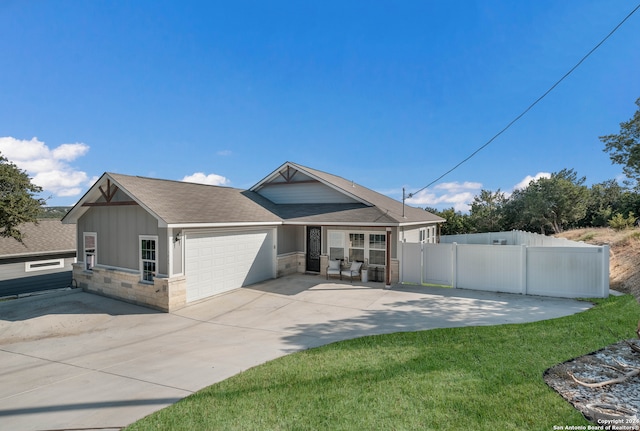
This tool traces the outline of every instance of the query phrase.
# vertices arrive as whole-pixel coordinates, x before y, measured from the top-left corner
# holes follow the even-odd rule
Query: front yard
[[[199,392],[130,426],[127,430],[329,430],[350,429],[439,430],[552,430],[554,426],[589,425],[580,413],[544,383],[543,374],[546,369],[566,360],[583,355],[623,339],[633,338],[640,315],[640,306],[634,297],[627,295],[596,301],[596,307],[573,316],[528,324],[444,329],[366,337],[337,343],[287,356],[254,368]]]

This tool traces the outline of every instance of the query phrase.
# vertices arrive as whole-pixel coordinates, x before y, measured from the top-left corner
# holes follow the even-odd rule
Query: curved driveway
[[[332,342],[366,335],[449,327],[529,322],[565,316],[588,309],[591,304],[572,300],[448,289],[402,286],[384,289],[380,283],[342,283],[312,276],[291,276],[254,285],[192,305],[172,314],[158,313],[141,307],[78,291],[65,292],[0,302],[0,430],[42,430],[108,428],[119,429],[196,391],[254,366],[287,354]]]

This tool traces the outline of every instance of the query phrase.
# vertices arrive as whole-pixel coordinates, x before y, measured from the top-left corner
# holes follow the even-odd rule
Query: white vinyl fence
[[[609,246],[596,246],[548,237],[536,234],[514,231],[488,234],[468,235],[456,235],[456,240],[466,240],[471,243],[448,242],[451,238],[443,236],[440,244],[399,243],[401,257],[401,279],[403,283],[420,284],[435,284],[467,289],[559,297],[607,297],[609,290]],[[517,241],[524,241],[519,245],[511,245]]]

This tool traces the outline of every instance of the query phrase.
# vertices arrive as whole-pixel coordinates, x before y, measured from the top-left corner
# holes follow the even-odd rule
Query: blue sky
[[[248,189],[287,160],[338,175],[401,200],[403,186],[409,193],[423,188],[489,140],[571,68],[637,6],[637,0],[434,1],[202,1],[15,1],[0,2],[0,151],[32,176],[44,189],[49,205],[73,205],[103,171],[181,180],[185,178]],[[619,132],[619,123],[628,120],[636,110],[634,102],[640,95],[640,10],[560,85],[511,128],[471,160],[410,200],[413,205],[463,209],[481,189],[510,191],[526,179],[572,167],[591,184],[621,177],[621,167],[612,165],[598,136]]]

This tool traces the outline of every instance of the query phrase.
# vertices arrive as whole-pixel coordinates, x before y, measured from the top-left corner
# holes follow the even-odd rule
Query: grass
[[[556,364],[601,348],[625,338],[632,338],[640,315],[640,306],[634,297],[628,295],[596,301],[597,305],[588,311],[564,318],[526,324],[444,329],[366,337],[332,344],[283,357],[252,369],[200,391],[133,424],[126,430],[385,430],[549,430],[556,426],[589,424],[574,408],[543,382],[543,372]]]
[[[581,241],[586,242],[593,240],[595,238],[596,234],[595,232],[587,232],[578,238],[577,241]]]

